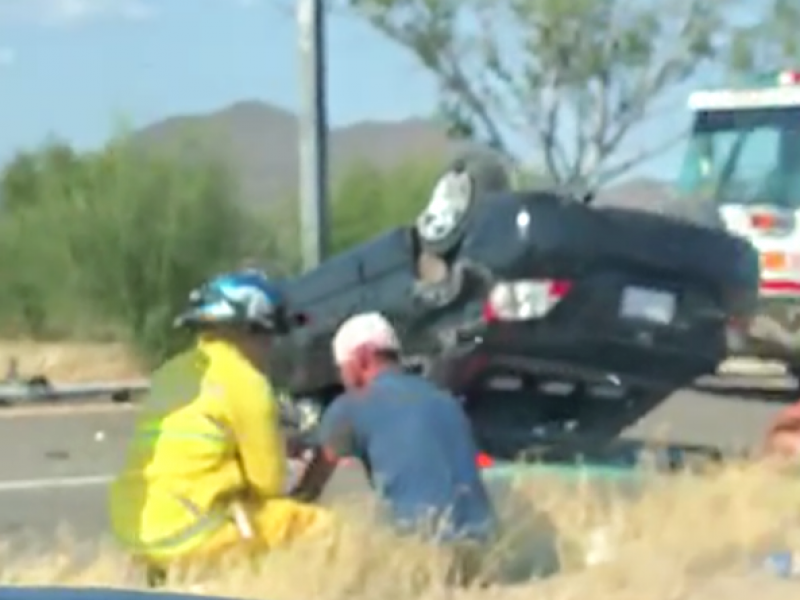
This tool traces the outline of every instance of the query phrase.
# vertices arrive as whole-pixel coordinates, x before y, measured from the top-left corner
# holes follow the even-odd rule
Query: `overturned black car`
[[[758,259],[750,244],[722,230],[640,210],[596,206],[569,195],[548,191],[510,191],[507,187],[478,180],[465,165],[458,165],[439,180],[429,204],[413,226],[399,227],[338,255],[288,283],[288,296],[306,322],[275,346],[273,371],[295,398],[311,399],[323,406],[340,390],[330,348],[332,336],[342,320],[359,311],[381,311],[394,323],[404,342],[409,368],[415,368],[457,393],[474,419],[488,430],[500,427],[507,438],[512,425],[530,431],[535,424],[575,416],[568,400],[550,401],[533,391],[548,383],[574,383],[576,399],[585,385],[612,383],[630,390],[654,387],[678,387],[714,370],[726,355],[728,325],[749,320],[754,310],[758,291]]]

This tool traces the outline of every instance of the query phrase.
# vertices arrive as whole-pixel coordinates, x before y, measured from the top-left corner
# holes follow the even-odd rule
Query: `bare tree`
[[[706,66],[727,58],[733,36],[727,14],[732,6],[743,6],[738,0],[547,0],[340,0],[389,38],[414,54],[439,83],[441,112],[455,134],[480,139],[511,159],[529,161],[534,154],[555,182],[597,188],[669,148],[685,134],[676,126],[666,128],[669,134],[632,154],[625,149],[633,133],[650,121],[682,109],[673,92],[693,80]]]

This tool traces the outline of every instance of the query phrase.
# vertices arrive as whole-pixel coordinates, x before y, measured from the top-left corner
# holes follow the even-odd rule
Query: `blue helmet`
[[[212,327],[219,325],[239,326],[263,333],[285,333],[289,328],[289,321],[285,298],[279,286],[258,270],[244,270],[216,276],[190,293],[188,309],[175,319],[176,326]]]

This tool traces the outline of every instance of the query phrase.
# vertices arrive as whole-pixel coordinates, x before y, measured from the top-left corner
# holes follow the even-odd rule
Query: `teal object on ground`
[[[577,464],[546,464],[542,463],[527,465],[508,463],[490,467],[483,472],[487,480],[506,480],[535,478],[543,476],[572,481],[638,483],[643,477],[642,472],[636,468],[628,467],[605,465]]]
[[[562,569],[559,547],[559,532],[550,515],[537,509],[539,494],[550,485],[587,490],[602,497],[636,497],[644,487],[648,472],[631,465],[598,463],[563,462],[535,463],[496,463],[482,472],[499,517],[501,530],[503,542],[499,571],[503,583],[521,583],[535,578],[550,577]]]

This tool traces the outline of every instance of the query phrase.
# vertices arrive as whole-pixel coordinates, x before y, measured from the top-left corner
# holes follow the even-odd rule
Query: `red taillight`
[[[493,306],[491,301],[487,300],[484,304],[482,308],[482,318],[485,323],[489,323],[498,321],[500,319]]]
[[[778,219],[776,215],[768,212],[763,212],[759,213],[752,213],[750,216],[750,223],[752,228],[762,231],[769,231],[777,228],[778,224]]]
[[[537,279],[535,280],[522,280],[507,282],[499,282],[493,287],[483,308],[483,317],[486,322],[509,321],[522,321],[536,319],[543,317],[563,298],[567,295],[572,286],[572,282],[564,280]]]
[[[562,298],[567,295],[570,290],[572,286],[572,282],[565,280],[555,280],[551,282],[550,289],[550,296],[557,298]]]
[[[491,468],[494,464],[494,459],[487,454],[480,452],[476,459],[476,463],[479,469],[484,469]]]

